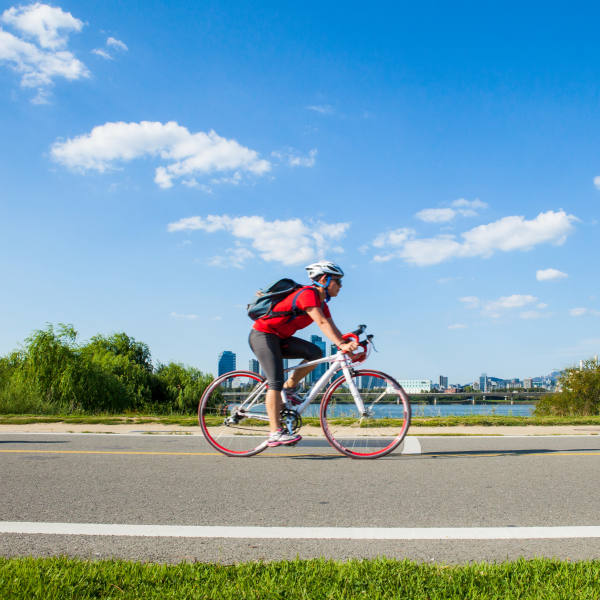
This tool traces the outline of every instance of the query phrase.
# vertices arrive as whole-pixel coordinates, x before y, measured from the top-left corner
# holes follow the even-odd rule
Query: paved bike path
[[[596,436],[525,438],[420,438],[421,454],[392,456],[374,461],[354,461],[340,456],[322,440],[313,439],[292,449],[272,449],[253,459],[231,459],[215,454],[200,436],[26,435],[0,435],[0,455],[0,521],[9,522],[195,527],[326,528],[351,530],[412,528],[420,531],[453,528],[463,532],[501,528],[517,531],[551,527],[592,528],[599,526],[599,495],[600,439]],[[82,556],[114,556],[147,560],[239,560],[321,556],[341,558],[385,555],[437,561],[493,560],[538,555],[584,558],[600,556],[600,540],[592,538],[534,539],[407,539],[249,538],[167,537],[1,533],[0,555],[63,554]]]

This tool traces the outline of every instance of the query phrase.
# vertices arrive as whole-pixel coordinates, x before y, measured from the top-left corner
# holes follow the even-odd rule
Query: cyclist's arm
[[[334,323],[332,318],[327,318],[327,320],[334,331],[337,335],[341,338],[343,334],[341,332]]]
[[[308,307],[305,309],[307,313],[319,327],[325,336],[344,351],[348,351],[352,352],[358,348],[358,344],[354,341],[346,342],[343,340],[342,335],[331,319],[326,318],[320,307]]]

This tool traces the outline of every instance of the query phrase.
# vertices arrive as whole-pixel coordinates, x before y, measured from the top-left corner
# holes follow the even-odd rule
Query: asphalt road
[[[216,454],[199,435],[69,435],[0,434],[0,521],[174,525],[219,525],[347,527],[511,527],[600,525],[600,437],[420,437],[422,455],[393,455],[373,461],[356,461],[341,456],[320,439],[306,440],[295,448],[270,450],[252,459],[233,459]],[[0,556],[69,554],[84,557],[108,557],[175,562],[182,560],[231,561],[323,556],[339,559],[384,556],[443,562],[489,561],[538,556],[554,556],[574,560],[600,557],[600,539],[518,540],[432,540],[426,541],[151,538],[17,534],[0,534]]]

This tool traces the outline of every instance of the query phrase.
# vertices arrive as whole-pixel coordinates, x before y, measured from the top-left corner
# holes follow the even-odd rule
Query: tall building
[[[260,372],[260,368],[258,360],[254,359],[250,359],[249,362],[249,371],[255,373],[259,374]]]
[[[445,377],[440,375],[439,378],[439,386],[444,389],[448,387],[448,377]]]
[[[479,387],[480,391],[485,392],[491,391],[490,390],[490,383],[486,373],[482,373],[482,374],[479,379]]]
[[[232,371],[236,371],[236,354],[230,351],[224,351],[219,354],[218,363],[218,374],[219,376]]]
[[[529,389],[530,389],[533,387],[531,378],[526,378],[522,381],[524,381],[524,388]]]
[[[338,353],[338,349],[336,344],[332,343],[330,345],[330,352],[329,356],[333,356],[337,354]],[[331,379],[331,383],[340,378],[340,377],[344,377],[342,370],[339,370]],[[331,362],[329,365],[325,365],[328,367],[331,366]]]
[[[308,376],[309,382],[313,383],[318,381],[322,377],[326,371],[328,366],[327,363],[322,363],[317,366]],[[326,344],[321,337],[316,335],[311,335],[311,342],[319,347],[322,351],[323,357],[327,356],[327,351]]]

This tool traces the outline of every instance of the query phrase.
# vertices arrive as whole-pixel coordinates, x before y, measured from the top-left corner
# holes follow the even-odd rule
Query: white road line
[[[404,441],[404,445],[401,454],[421,454],[421,446],[419,441],[417,437],[407,436]]]
[[[600,538],[600,526],[515,527],[433,528],[353,528],[331,527],[261,527],[139,525],[15,522],[0,522],[0,533],[105,536],[212,538],[306,539],[353,539],[376,540],[472,540]]]

